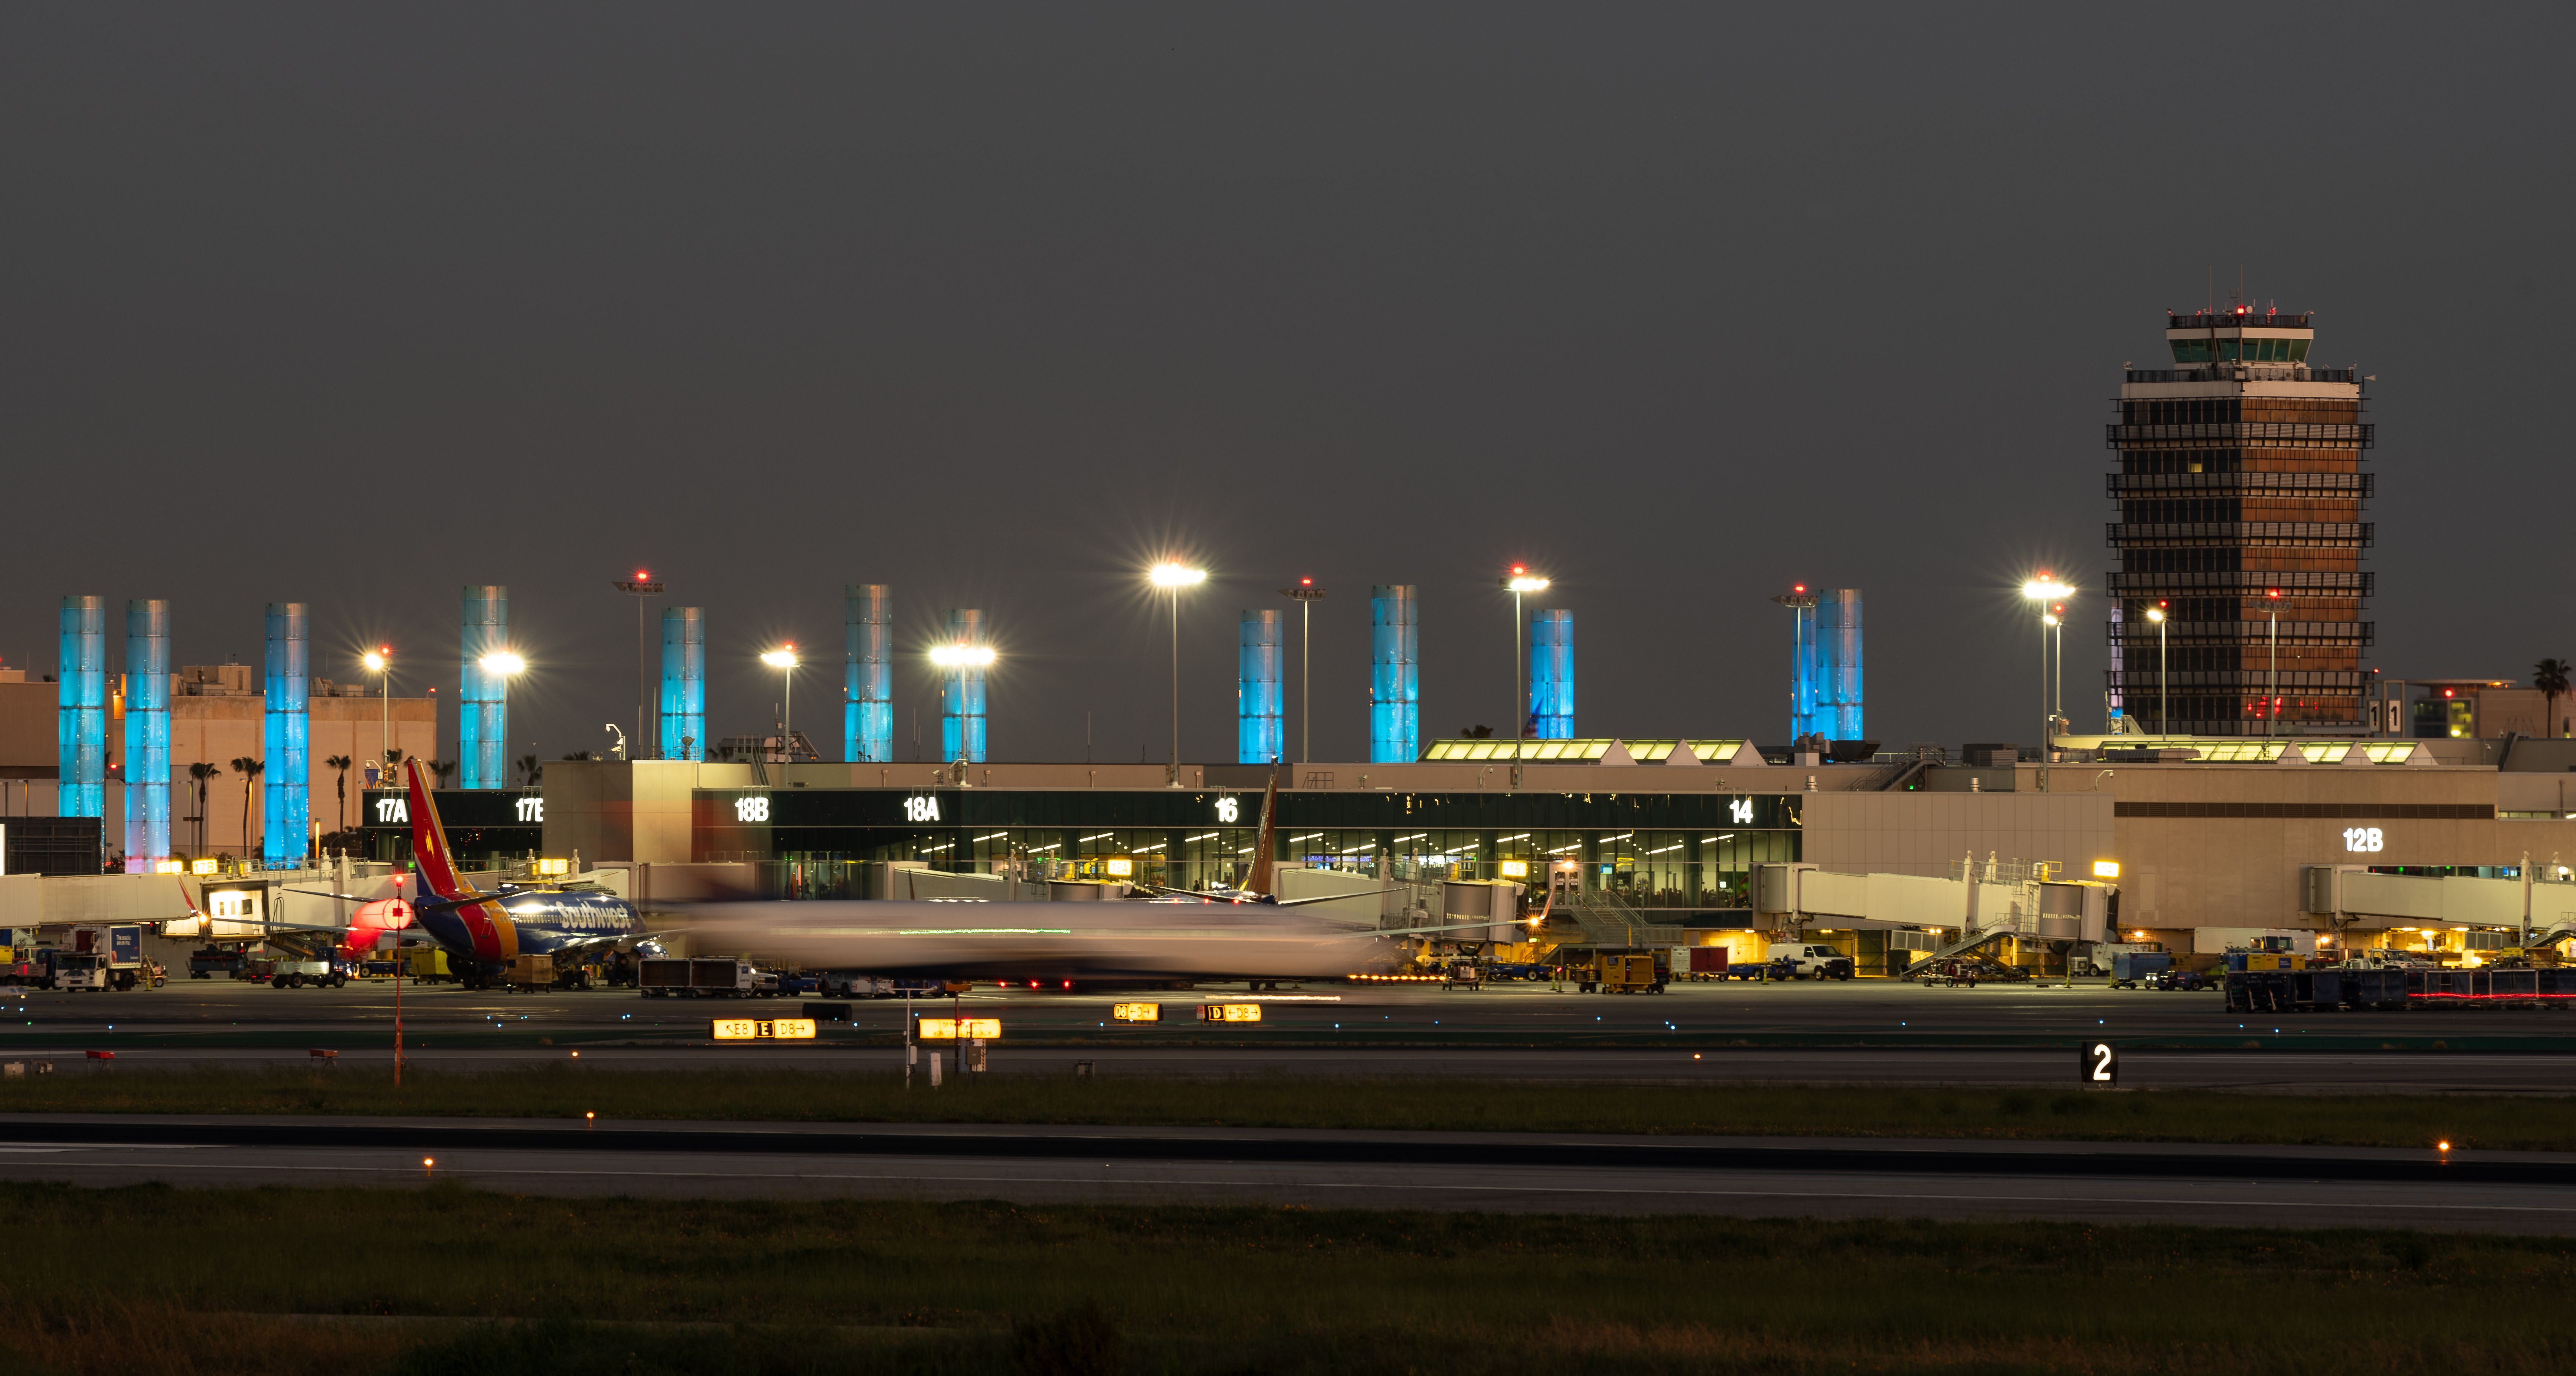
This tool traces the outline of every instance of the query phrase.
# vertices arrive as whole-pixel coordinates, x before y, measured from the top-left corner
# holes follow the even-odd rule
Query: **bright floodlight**
[[[931,662],[942,667],[988,667],[996,661],[997,653],[990,646],[962,645],[935,646],[930,652]]]
[[[2022,590],[2024,596],[2033,600],[2048,601],[2075,595],[2076,589],[2070,585],[2061,582],[2043,571],[2037,578],[2025,583]]]
[[[383,672],[388,662],[386,656],[380,652],[368,652],[362,658],[362,663],[369,672]]]
[[[2165,612],[2160,608],[2148,608],[2145,613],[2146,618],[2151,622],[2161,622],[2165,620]]]
[[[1174,588],[1198,584],[1204,581],[1207,577],[1205,570],[1189,568],[1176,562],[1166,562],[1154,566],[1148,574],[1154,586]]]
[[[1519,593],[1541,592],[1550,586],[1550,580],[1544,577],[1522,573],[1517,573],[1506,582],[1507,589]]]
[[[502,651],[482,657],[477,663],[485,672],[505,676],[512,676],[524,671],[526,664],[523,658],[514,652]]]
[[[784,669],[796,668],[800,660],[791,648],[763,653],[760,657],[761,662],[770,667]]]

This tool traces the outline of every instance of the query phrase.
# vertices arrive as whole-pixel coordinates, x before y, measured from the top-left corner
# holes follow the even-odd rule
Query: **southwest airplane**
[[[610,893],[586,887],[504,885],[487,895],[465,880],[455,863],[420,760],[406,760],[408,811],[422,893],[412,904],[419,927],[447,953],[450,966],[469,989],[493,980],[513,956],[574,954],[629,941],[642,941],[642,954],[656,954],[641,917],[632,905]]]

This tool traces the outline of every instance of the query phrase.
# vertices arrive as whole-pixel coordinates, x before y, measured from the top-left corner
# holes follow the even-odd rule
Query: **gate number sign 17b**
[[[2081,1049],[2080,1062],[2080,1078],[2087,1084],[2116,1085],[2118,1070],[2116,1047],[2105,1041],[2085,1044]]]

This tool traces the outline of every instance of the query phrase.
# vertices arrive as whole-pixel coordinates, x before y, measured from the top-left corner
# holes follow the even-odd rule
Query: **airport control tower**
[[[2173,367],[2129,368],[2106,440],[2120,460],[2107,485],[2120,510],[2107,535],[2121,562],[2110,576],[2110,703],[2150,734],[2252,735],[2358,731],[2362,726],[2363,655],[2373,627],[2361,618],[2373,577],[2360,567],[2373,528],[2361,518],[2373,485],[2360,460],[2372,443],[2358,369],[2311,367],[2312,317],[2236,308],[2170,315],[2166,335]]]

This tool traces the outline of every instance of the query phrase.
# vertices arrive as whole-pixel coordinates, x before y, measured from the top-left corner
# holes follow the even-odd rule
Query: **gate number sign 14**
[[[2079,1069],[2081,1079],[2088,1084],[2115,1085],[2117,1081],[2118,1063],[2116,1048],[2105,1040],[2085,1044],[2081,1049]]]

